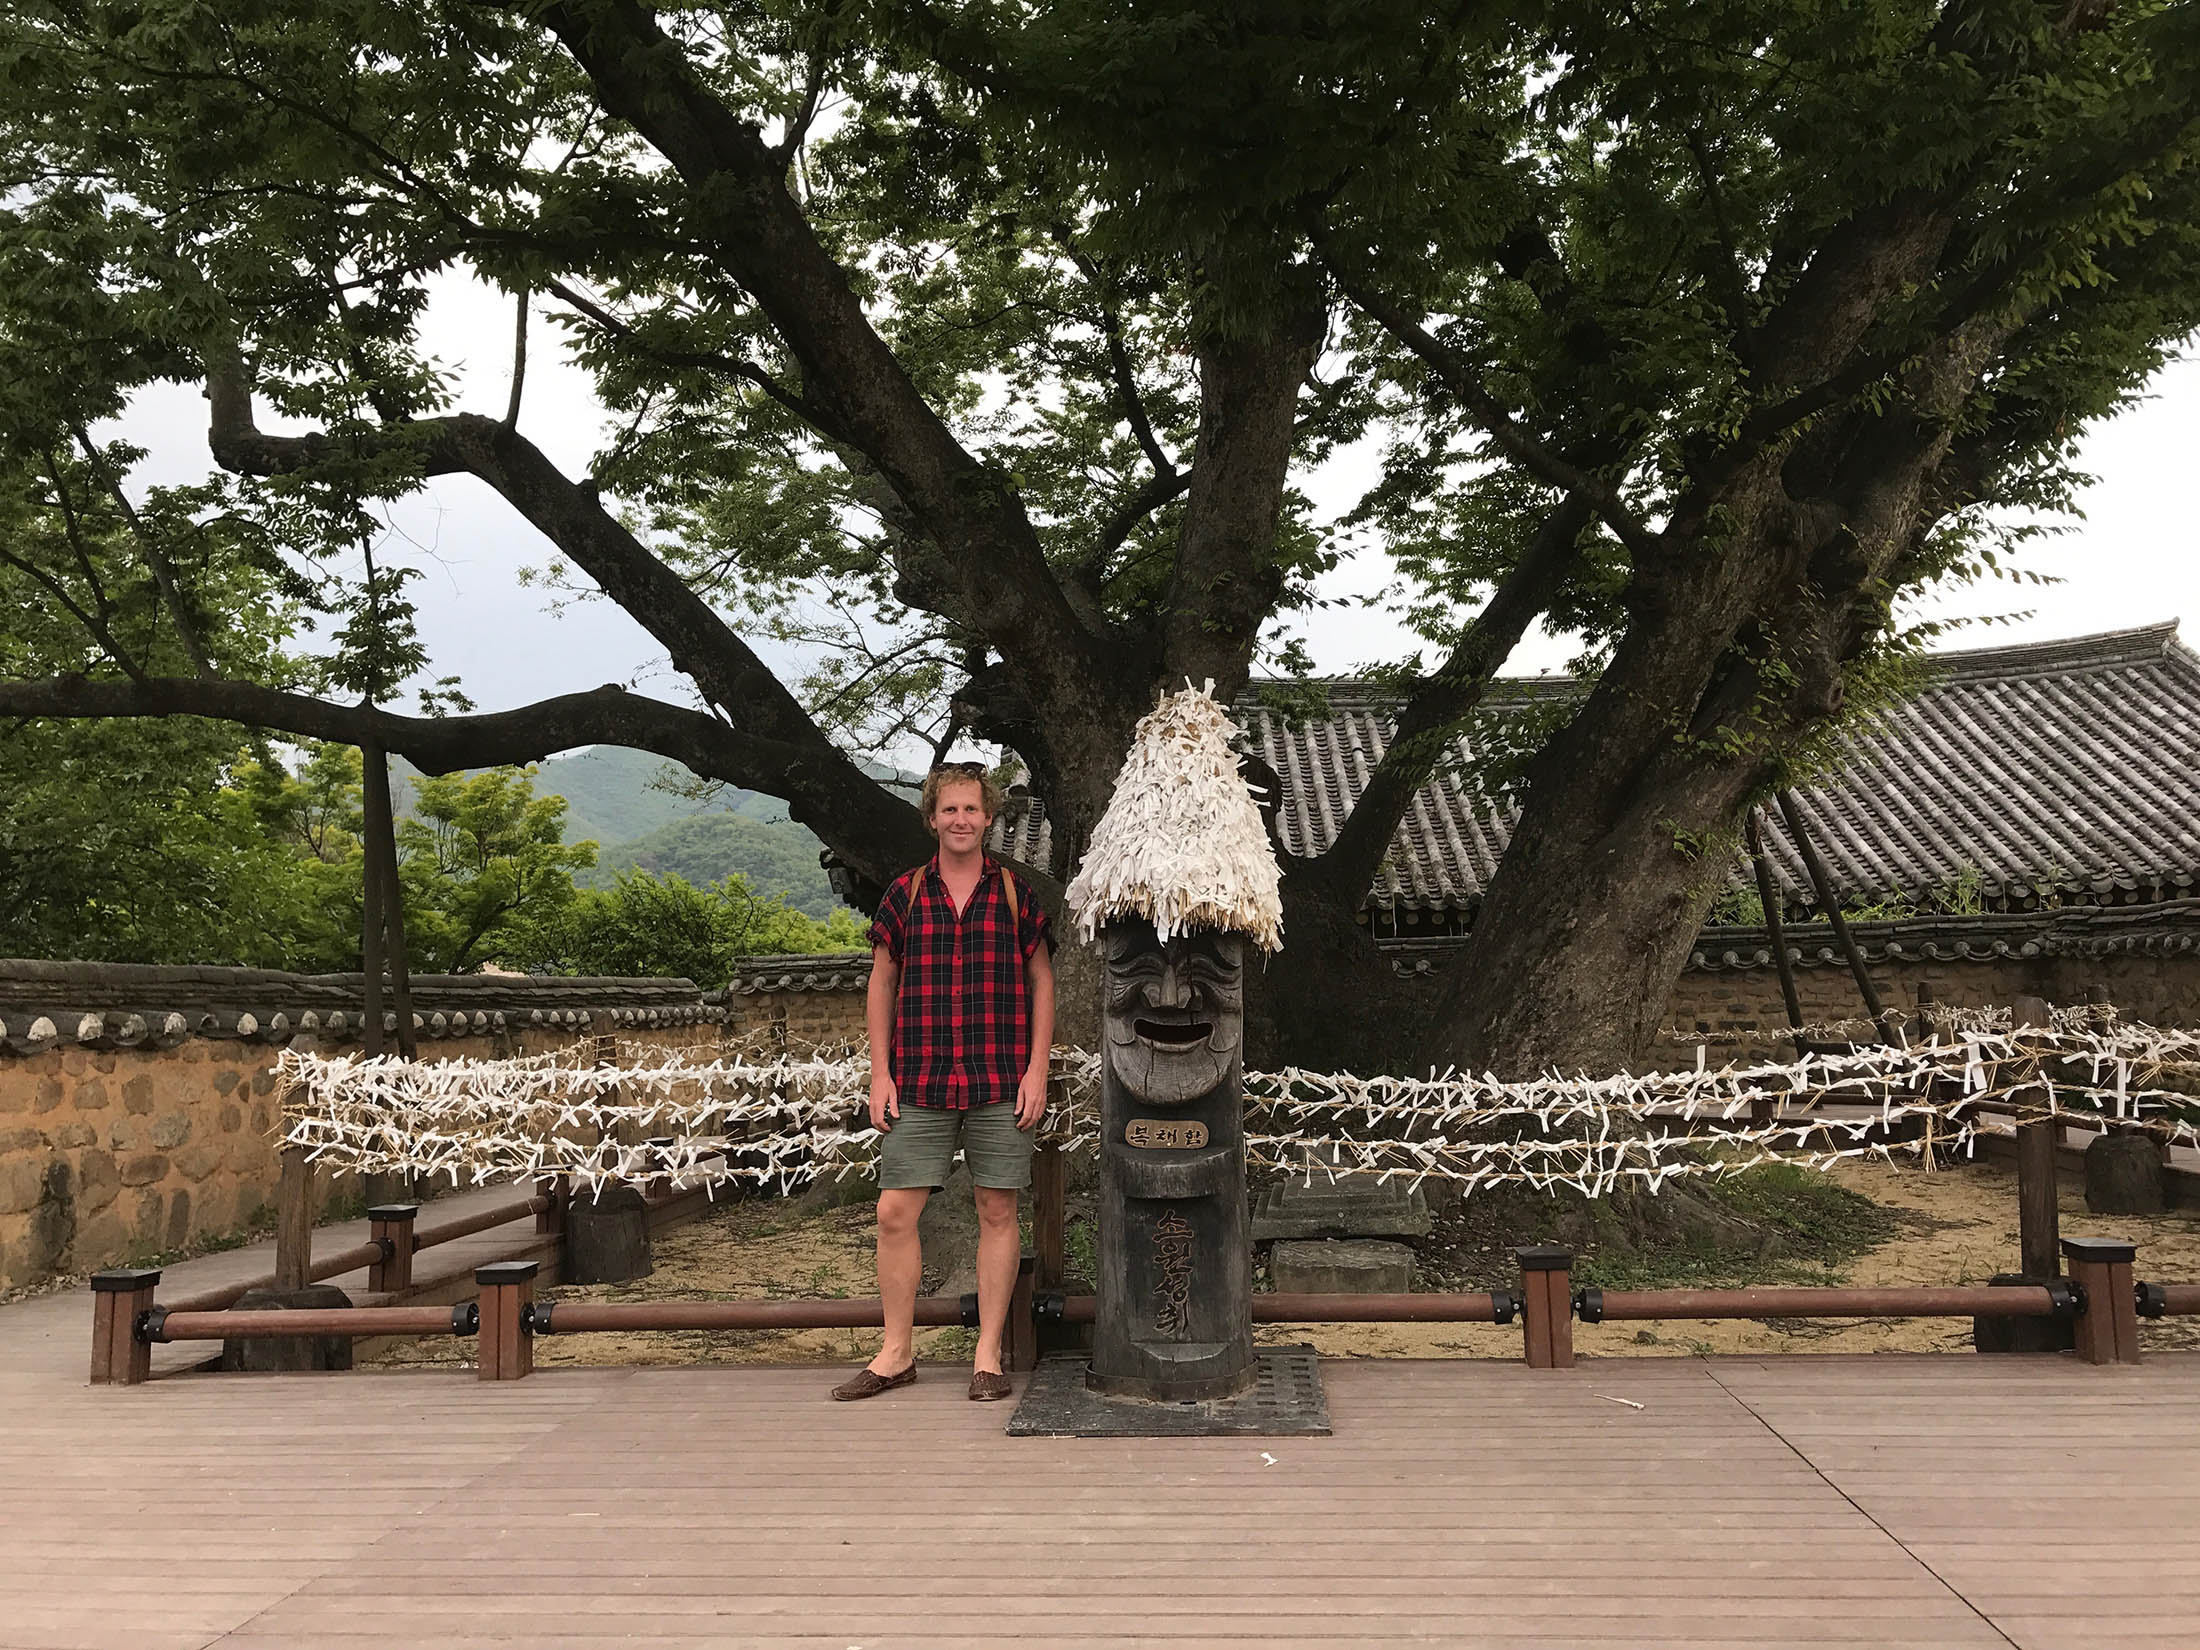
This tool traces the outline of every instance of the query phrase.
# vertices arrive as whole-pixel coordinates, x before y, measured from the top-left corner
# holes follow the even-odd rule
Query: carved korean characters
[[[1161,943],[1146,920],[1125,916],[1099,931],[1106,961],[1098,1309],[1089,1385],[1108,1394],[1172,1401],[1230,1396],[1249,1385],[1255,1373],[1250,1323],[1250,1270],[1241,1089],[1245,941],[1235,933],[1199,929]]]

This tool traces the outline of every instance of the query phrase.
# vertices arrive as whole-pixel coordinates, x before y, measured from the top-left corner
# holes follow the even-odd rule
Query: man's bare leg
[[[868,1367],[875,1373],[892,1377],[907,1369],[913,1362],[913,1316],[922,1270],[919,1219],[930,1194],[926,1187],[883,1189],[878,1200],[878,1278],[883,1310],[884,1336],[881,1350]]]
[[[975,1189],[979,1228],[977,1263],[980,1329],[973,1367],[980,1372],[1002,1373],[1002,1339],[1017,1277],[1021,1249],[1018,1216],[1018,1193],[1013,1189],[979,1187]]]

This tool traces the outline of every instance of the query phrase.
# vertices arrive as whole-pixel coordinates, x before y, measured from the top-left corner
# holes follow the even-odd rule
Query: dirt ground
[[[789,1201],[747,1199],[693,1223],[655,1234],[653,1276],[627,1285],[560,1286],[545,1293],[557,1300],[614,1300],[839,1297],[874,1295],[871,1209],[863,1204],[810,1212]],[[1838,1167],[1833,1178],[1890,1212],[1897,1235],[1842,1265],[1825,1267],[1824,1280],[1866,1286],[1976,1283],[2018,1267],[2017,1199],[2013,1168],[1987,1162],[1929,1172],[1858,1161]],[[1969,1319],[1732,1321],[1574,1325],[1577,1354],[1610,1357],[1749,1353],[1959,1350],[1970,1346]],[[867,1360],[877,1346],[877,1330],[665,1332],[544,1338],[536,1342],[537,1365],[651,1365],[739,1362],[851,1365]],[[1255,1331],[1262,1341],[1310,1343],[1330,1357],[1519,1357],[1519,1328],[1469,1325],[1281,1325]],[[2161,1281],[2200,1281],[2200,1211],[2151,1218],[2091,1216],[2077,1190],[2065,1189],[2062,1202],[2063,1235],[2128,1237],[2139,1245],[2139,1277]],[[471,1362],[471,1343],[438,1338],[397,1344],[361,1360],[381,1364]],[[968,1358],[975,1332],[933,1328],[917,1332],[918,1356],[929,1361]],[[2143,1348],[2200,1348],[2200,1318],[2141,1324]]]

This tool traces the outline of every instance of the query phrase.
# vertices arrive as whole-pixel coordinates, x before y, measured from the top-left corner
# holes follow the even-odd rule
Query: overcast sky
[[[2200,360],[2185,360],[2159,376],[2147,402],[2090,432],[2081,465],[2099,479],[2084,497],[2085,518],[2029,550],[2024,565],[2063,582],[2047,587],[1996,581],[1929,598],[1908,615],[1946,618],[2030,614],[2012,624],[1974,628],[1949,645],[1970,646],[2074,635],[2178,619],[2189,646],[2200,642],[2200,526],[2189,492],[2200,457]],[[457,477],[438,479],[392,513],[396,530],[419,546],[429,575],[413,587],[434,676],[456,675],[482,709],[503,709],[555,693],[620,681],[679,697],[678,680],[651,639],[622,611],[602,600],[559,603],[552,593],[519,585],[520,569],[555,562],[552,548],[483,484]],[[460,408],[501,416],[507,397],[512,316],[508,300],[475,282],[441,282],[428,316],[427,344],[454,374]],[[584,474],[604,422],[583,374],[558,357],[550,327],[536,323],[521,428],[571,474]],[[195,389],[170,388],[138,398],[120,431],[151,452],[140,479],[185,481],[206,473],[205,404]],[[1336,674],[1411,650],[1413,641],[1383,614],[1349,607],[1321,610],[1303,626],[1319,670]],[[1354,503],[1369,474],[1365,457],[1350,455],[1303,482],[1321,507],[1338,512]],[[1390,576],[1384,557],[1365,551],[1328,578],[1326,594],[1379,591]],[[1524,641],[1507,668],[1515,674],[1563,669],[1570,647],[1538,634]]]

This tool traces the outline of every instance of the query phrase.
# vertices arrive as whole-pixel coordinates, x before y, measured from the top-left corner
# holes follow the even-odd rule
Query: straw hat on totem
[[[1280,872],[1260,815],[1231,744],[1235,726],[1207,689],[1190,688],[1166,697],[1139,723],[1109,802],[1065,895],[1083,940],[1114,919],[1133,915],[1150,921],[1161,941],[1198,928],[1240,933],[1269,953],[1281,949]]]

